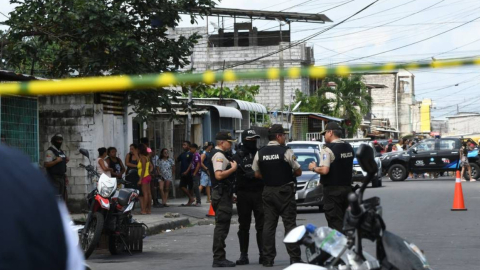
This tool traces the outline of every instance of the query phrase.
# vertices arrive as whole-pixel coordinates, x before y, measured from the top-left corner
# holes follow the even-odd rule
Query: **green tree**
[[[259,85],[247,85],[241,86],[237,85],[232,89],[227,87],[223,87],[223,89],[219,87],[213,88],[195,88],[192,93],[192,97],[203,98],[216,98],[220,97],[220,95],[224,98],[237,99],[251,102],[255,102],[255,96],[259,94]],[[188,93],[183,94],[186,96]]]
[[[305,94],[298,90],[297,90],[295,94],[296,99],[295,104],[299,102],[303,102],[299,105],[298,111],[303,112],[315,112],[330,115],[332,114],[332,111],[329,105],[329,104],[332,100],[328,99],[323,96],[318,94],[318,92],[315,92],[315,94],[311,96]]]
[[[190,14],[192,24],[196,22],[196,16],[192,13],[197,10],[202,15],[207,14],[216,3],[212,0],[38,0],[10,0],[11,4],[17,5],[6,22],[10,28],[7,39],[9,43],[7,47],[8,53],[7,63],[9,68],[24,72],[30,68],[43,70],[46,77],[55,78],[115,75],[124,74],[130,75],[171,71],[177,71],[189,64],[189,57],[200,36],[196,34],[187,37],[181,36],[176,39],[167,38],[169,28],[174,28],[179,24],[181,11]],[[166,89],[147,90],[127,92],[127,100],[144,119],[150,112],[157,112],[160,107],[169,108],[170,100],[177,92]]]
[[[320,96],[326,96],[327,92],[333,94],[333,98],[329,101],[331,106],[333,116],[339,117],[346,120],[346,127],[349,137],[353,136],[362,122],[363,116],[370,112],[371,109],[372,99],[365,84],[362,80],[362,75],[353,74],[351,76],[345,77],[336,76],[326,77],[322,86],[316,93]],[[330,86],[326,83],[334,83],[336,86]]]

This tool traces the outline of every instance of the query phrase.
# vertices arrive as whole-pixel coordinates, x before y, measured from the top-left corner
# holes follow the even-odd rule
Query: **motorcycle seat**
[[[118,203],[122,206],[127,206],[132,193],[136,192],[136,190],[135,189],[131,189],[125,188],[126,189],[121,189],[118,191],[118,195],[117,197]]]

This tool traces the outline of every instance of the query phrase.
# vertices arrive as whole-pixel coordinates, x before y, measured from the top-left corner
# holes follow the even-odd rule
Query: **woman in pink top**
[[[113,169],[109,168],[108,164],[105,159],[107,155],[107,149],[104,147],[102,147],[98,149],[99,157],[96,162],[96,169],[97,171],[100,175],[105,174],[109,177],[111,177],[111,172],[113,172]]]

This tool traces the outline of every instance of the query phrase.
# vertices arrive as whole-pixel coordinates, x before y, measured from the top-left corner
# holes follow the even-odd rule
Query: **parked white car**
[[[372,187],[381,187],[382,185],[382,165],[381,161],[379,157],[380,156],[376,151],[374,146],[372,142],[366,141],[345,140],[348,141],[352,146],[355,154],[358,147],[362,144],[366,144],[373,148],[375,163],[376,161],[378,167],[378,171],[375,177],[372,181]],[[353,167],[353,181],[356,182],[363,182],[366,178],[367,172],[363,171],[358,162],[356,157],[354,158]]]
[[[286,145],[292,149],[312,149],[320,151],[324,143],[320,141],[291,141],[293,142],[288,142]]]

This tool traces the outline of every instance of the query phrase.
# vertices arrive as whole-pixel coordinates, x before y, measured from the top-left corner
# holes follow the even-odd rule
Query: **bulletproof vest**
[[[325,146],[331,149],[335,157],[334,161],[330,165],[329,174],[321,176],[321,184],[324,186],[351,186],[352,182],[352,176],[353,166],[354,154],[352,146],[349,143],[342,142],[338,143],[326,143]]]
[[[47,150],[51,150],[57,158],[61,158],[62,160],[61,162],[51,167],[47,168],[47,172],[51,175],[64,175],[66,172],[66,156],[62,150],[59,150],[59,151],[53,147],[51,147]]]
[[[238,163],[239,168],[237,169],[236,180],[236,184],[237,190],[258,190],[262,188],[265,184],[263,179],[258,179],[254,177],[255,174],[252,168],[253,160],[255,156],[256,152],[252,152],[242,146],[237,152],[234,157],[234,158]]]
[[[210,159],[211,161],[209,165],[210,166],[206,165],[208,168],[210,172],[211,178],[211,184],[214,189],[218,184],[222,184],[231,185],[235,179],[235,173],[233,173],[228,177],[225,179],[221,180],[217,180],[215,176],[215,172],[213,168],[213,163],[216,162],[213,158],[215,154],[219,152],[224,154],[224,155],[227,159],[227,156],[224,151],[216,149],[214,149],[209,153],[211,153],[211,157]],[[229,163],[225,170],[227,170],[231,168],[232,167]]]
[[[260,171],[262,176],[265,181],[265,186],[281,186],[287,184],[291,182],[296,182],[296,179],[293,175],[292,168],[289,163],[285,161],[285,154],[288,149],[287,147],[278,145],[280,146],[266,146],[262,148],[258,151],[258,159]]]

